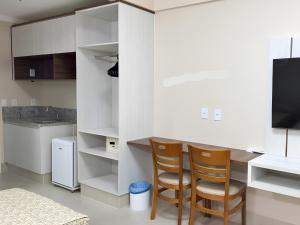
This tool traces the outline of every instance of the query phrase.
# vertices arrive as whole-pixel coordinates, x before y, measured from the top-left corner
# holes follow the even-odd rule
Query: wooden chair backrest
[[[183,159],[182,144],[180,143],[168,143],[157,141],[153,139],[151,139],[152,153],[153,160],[154,172],[157,176],[159,170],[167,172],[176,173],[180,175],[182,174],[183,168]]]
[[[192,175],[192,182],[196,182],[200,178],[201,180],[218,183],[224,183],[225,187],[225,195],[228,195],[230,178],[230,150],[209,150],[200,148],[196,146],[188,145],[189,154],[191,171]]]

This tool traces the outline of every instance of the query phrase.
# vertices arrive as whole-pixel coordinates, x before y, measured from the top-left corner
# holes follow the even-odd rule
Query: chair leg
[[[191,197],[190,212],[189,225],[194,225],[195,218],[196,206],[198,198],[198,196],[196,196],[196,195],[192,190]]]
[[[228,217],[229,217],[227,212],[225,212],[224,215],[224,225],[228,225]]]
[[[175,190],[175,199],[179,199],[179,190]],[[178,205],[180,204],[176,203],[176,207],[180,206]]]
[[[244,203],[242,209],[242,225],[246,225],[246,191],[243,193],[242,200]]]
[[[229,217],[228,210],[229,209],[228,206],[229,204],[228,199],[225,199],[224,204],[224,225],[228,225],[228,221]]]
[[[154,220],[156,216],[157,207],[158,197],[158,189],[157,185],[153,187],[153,190],[152,203],[151,219],[152,220]]]
[[[178,194],[179,195],[178,198],[179,203],[178,204],[178,225],[181,225],[182,220],[182,216],[183,200],[183,192],[181,189]]]
[[[204,199],[204,202],[203,203],[205,208],[210,209],[211,209],[212,205],[212,201],[208,199]],[[204,216],[210,218],[211,218],[211,214],[205,213]]]

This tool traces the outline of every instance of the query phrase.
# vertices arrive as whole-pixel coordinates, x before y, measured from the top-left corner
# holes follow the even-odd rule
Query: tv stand
[[[273,156],[266,154],[256,158],[248,162],[248,186],[259,189],[293,197],[300,198],[300,159],[292,159],[284,157],[277,156]]]

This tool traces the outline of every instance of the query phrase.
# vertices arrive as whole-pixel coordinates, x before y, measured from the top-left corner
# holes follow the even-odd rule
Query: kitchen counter
[[[63,121],[58,121],[42,120],[38,120],[34,119],[30,120],[31,119],[21,120],[23,119],[19,120],[9,119],[7,120],[5,120],[4,123],[9,124],[20,126],[28,127],[32,128],[36,128],[54,126],[69,125],[73,125],[77,124],[75,122]]]
[[[3,123],[26,127],[35,128],[54,126],[67,125],[71,125],[76,124],[76,109],[72,109],[60,108],[49,106],[27,106],[23,107],[3,107],[2,111],[3,117]]]
[[[3,107],[2,110],[3,126],[4,148],[4,161],[7,165],[16,167],[25,170],[27,174],[31,174],[30,178],[44,182],[46,177],[50,177],[51,169],[51,141],[55,138],[74,136],[74,127],[76,124],[76,109],[59,108],[50,106],[27,106],[23,107]]]

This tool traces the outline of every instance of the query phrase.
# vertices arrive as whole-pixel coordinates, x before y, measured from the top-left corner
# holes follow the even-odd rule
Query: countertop
[[[52,121],[46,120],[48,119],[42,120],[44,119],[28,119],[24,120],[20,119],[21,120],[4,120],[3,122],[7,124],[9,124],[26,127],[35,128],[45,127],[54,126],[68,125],[77,124],[73,122],[61,121]],[[40,121],[49,121],[46,123]]]

